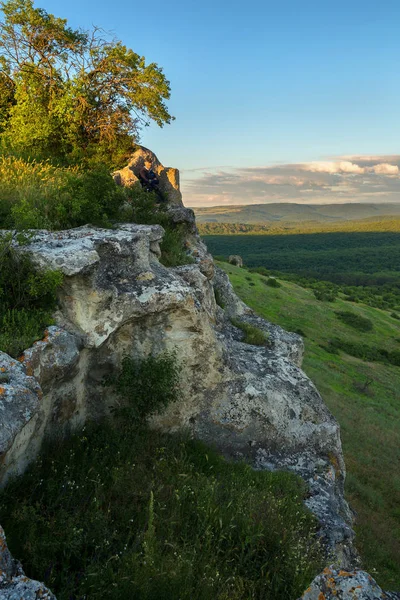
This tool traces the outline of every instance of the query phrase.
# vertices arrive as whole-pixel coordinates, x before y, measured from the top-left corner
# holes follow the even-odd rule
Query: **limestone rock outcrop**
[[[175,168],[164,167],[152,151],[142,146],[138,146],[136,151],[132,155],[127,166],[113,174],[115,182],[120,185],[131,187],[135,185],[140,185],[138,175],[140,170],[144,165],[145,159],[150,158],[152,162],[154,171],[157,175],[159,179],[159,185],[161,190],[168,198],[169,203],[173,205],[183,206],[182,201],[182,195],[180,191],[179,171]]]
[[[181,399],[153,418],[150,425],[169,431],[189,430],[192,435],[216,446],[228,458],[246,460],[257,469],[285,469],[299,474],[307,483],[309,492],[306,503],[319,520],[321,537],[333,567],[316,578],[304,595],[304,600],[353,597],[361,599],[393,597],[367,594],[383,593],[367,575],[360,571],[344,574],[343,569],[353,570],[359,561],[353,546],[352,518],[343,493],[345,470],[338,425],[313,384],[301,369],[304,347],[302,338],[260,318],[236,296],[227,275],[216,267],[204,244],[198,236],[193,212],[183,206],[179,186],[179,172],[175,169],[166,169],[148,149],[140,147],[133,155],[128,166],[113,175],[120,185],[134,185],[145,157],[151,156],[163,190],[169,197],[168,211],[173,224],[184,224],[187,232],[186,247],[193,263],[168,269],[160,263],[160,243],[165,231],[158,225],[121,224],[113,230],[88,227],[54,233],[39,230],[19,252],[28,252],[39,268],[57,268],[64,274],[55,326],[48,327],[43,338],[16,360],[0,351],[0,484],[4,484],[11,473],[21,473],[38,453],[45,437],[63,434],[80,427],[87,421],[107,415],[117,399],[110,388],[103,387],[104,379],[118,371],[125,355],[139,358],[169,350],[175,350],[181,369]],[[49,591],[24,577],[21,568],[10,556],[0,529],[0,598],[54,598]],[[264,346],[246,345],[236,321],[248,323],[264,331],[268,340]],[[358,590],[364,590],[366,595],[354,595],[346,585],[350,582]],[[3,595],[15,589],[17,595]]]
[[[1,440],[3,482],[10,472],[20,472],[37,453],[44,437],[80,426],[87,420],[107,415],[114,400],[111,389],[104,389],[103,378],[118,370],[125,355],[138,357],[175,349],[182,369],[182,399],[153,420],[153,425],[169,431],[189,428],[193,435],[215,445],[228,457],[246,459],[258,469],[288,469],[298,473],[309,483],[310,493],[307,503],[319,518],[327,548],[341,566],[352,564],[351,519],[343,494],[344,466],[338,425],[324,404],[314,385],[300,369],[304,345],[301,338],[259,318],[237,298],[226,275],[214,266],[204,245],[198,240],[192,254],[196,262],[176,268],[166,268],[158,260],[163,229],[158,226],[124,224],[113,230],[86,227],[55,233],[40,231],[20,251],[29,253],[39,267],[59,268],[65,277],[59,296],[59,310],[56,316],[57,327],[49,327],[44,339],[25,352],[19,362],[2,355],[0,368],[10,376],[2,386],[0,405],[6,424]],[[250,323],[267,332],[269,342],[262,348],[242,343],[242,331],[230,323],[231,316]],[[225,310],[216,304],[215,293],[223,299]]]

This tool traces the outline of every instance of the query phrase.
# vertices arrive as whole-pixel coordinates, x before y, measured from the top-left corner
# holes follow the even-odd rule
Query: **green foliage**
[[[400,315],[398,313],[392,312],[390,316],[395,319],[398,320],[400,320]]]
[[[22,308],[18,310],[4,309],[4,305],[0,304],[0,350],[16,358],[20,356],[24,350],[32,346],[34,342],[43,337],[43,333],[46,327],[54,323],[49,311],[37,309],[31,309],[27,310]]]
[[[186,230],[184,224],[173,227],[169,227],[165,228],[165,233],[162,241],[160,245],[161,253],[160,261],[164,266],[169,267],[178,266],[193,263],[194,259],[186,252],[185,243]]]
[[[0,277],[0,349],[14,357],[18,357],[23,350],[31,346],[34,341],[42,337],[44,329],[53,322],[51,315],[56,305],[56,292],[62,282],[62,274],[57,271],[38,271],[29,256],[15,250],[12,245],[12,237],[9,235],[0,237],[0,260],[1,264]]]
[[[81,598],[120,600],[135,598],[146,600],[237,600],[298,598],[321,567],[322,562],[314,519],[304,507],[305,484],[290,473],[255,471],[245,464],[228,463],[211,449],[198,442],[141,428],[122,428],[104,423],[87,429],[63,444],[50,446],[39,460],[22,477],[11,482],[0,496],[0,511],[11,551],[23,564],[30,576],[45,582],[61,600]]]
[[[240,330],[244,333],[243,342],[248,344],[260,346],[266,345],[269,341],[269,337],[267,333],[256,327],[250,324],[235,318],[231,318],[231,323]]]
[[[97,28],[87,31],[70,29],[66,21],[35,7],[32,0],[7,0],[1,3],[3,20],[0,24],[0,135],[9,146],[35,155],[69,162],[106,163],[108,167],[117,165],[126,153],[131,151],[140,126],[152,120],[161,126],[173,120],[164,102],[170,98],[170,85],[162,71],[155,63],[146,64],[145,59],[114,39],[105,39],[105,33]]]
[[[75,168],[54,167],[48,162],[28,161],[10,156],[0,156],[0,228],[30,229],[45,228],[53,230],[79,226],[89,223],[109,227],[111,219],[117,219],[120,208],[127,199],[127,193],[125,189],[116,185],[108,171],[103,166],[80,172]]]
[[[337,296],[333,290],[331,289],[315,289],[314,291],[314,295],[317,300],[325,302],[333,302],[335,301]]]
[[[270,287],[277,288],[281,287],[281,285],[279,281],[275,278],[273,277],[269,277],[265,283],[266,285]]]
[[[282,279],[295,282],[304,287],[325,291],[316,295],[326,298],[334,293],[345,294],[349,301],[360,302],[382,309],[400,310],[400,234],[398,230],[393,232],[361,232],[309,233],[304,229],[302,235],[222,236],[207,236],[205,240],[211,252],[220,255],[228,255],[233,252],[239,253],[254,272],[259,272],[264,275],[272,275]]]
[[[352,342],[338,338],[333,338],[331,341],[330,339],[326,348],[329,352],[336,353],[340,350],[350,355],[361,359],[365,361],[374,362],[380,362],[390,364],[399,367],[400,365],[400,350],[390,350],[378,347],[372,347],[360,342]]]
[[[179,391],[179,367],[176,360],[176,355],[171,352],[165,352],[158,356],[150,356],[144,359],[138,360],[127,357],[123,359],[121,372],[115,382],[115,388],[123,402],[113,411],[117,417],[122,418],[124,422],[133,423],[144,421],[148,415],[159,412],[170,403],[177,400]]]
[[[373,324],[371,320],[361,316],[349,311],[336,311],[335,313],[338,318],[347,325],[358,331],[363,332],[373,331]]]
[[[154,192],[148,192],[136,187],[127,190],[129,205],[125,207],[121,215],[121,219],[125,221],[129,221],[140,224],[159,224],[164,228],[165,232],[163,239],[160,245],[161,253],[160,261],[164,266],[169,267],[191,264],[195,260],[187,253],[185,245],[187,231],[184,224],[177,225],[172,222],[165,205],[157,203],[158,198]]]

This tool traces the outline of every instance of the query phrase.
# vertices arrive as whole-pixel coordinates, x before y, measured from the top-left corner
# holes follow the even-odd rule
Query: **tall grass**
[[[319,544],[316,539],[314,520],[301,503],[306,487],[294,476],[287,473],[256,472],[244,464],[230,464],[201,443],[140,428],[123,429],[104,423],[79,433],[62,446],[52,446],[23,477],[9,484],[0,497],[0,513],[12,553],[22,561],[29,576],[45,581],[61,600],[76,598],[125,600],[129,598],[148,600],[234,600],[298,598],[322,566]]]

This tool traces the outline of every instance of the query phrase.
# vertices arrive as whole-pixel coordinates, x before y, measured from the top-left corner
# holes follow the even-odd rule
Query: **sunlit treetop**
[[[34,6],[33,0],[10,0],[0,3],[4,18],[0,21],[0,134],[4,143],[45,156],[56,156],[61,159],[76,160],[90,156],[107,157],[112,164],[137,140],[140,127],[154,121],[161,127],[172,120],[165,103],[170,97],[170,85],[161,68],[155,63],[146,64],[145,58],[139,55],[116,39],[110,39],[105,32],[96,27],[89,31],[71,29],[65,20]]]

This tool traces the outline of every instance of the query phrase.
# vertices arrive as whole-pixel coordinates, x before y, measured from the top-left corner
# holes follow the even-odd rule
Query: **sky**
[[[161,129],[154,125],[142,130],[141,143],[155,152],[164,165],[178,168],[181,173],[181,186],[186,206],[241,204],[272,202],[330,203],[335,202],[400,202],[400,4],[399,0],[336,0],[332,2],[317,0],[255,0],[251,3],[235,0],[205,0],[196,3],[180,0],[137,2],[101,0],[36,0],[35,5],[67,19],[71,26],[87,28],[95,24],[111,32],[136,52],[162,67],[171,85],[171,98],[168,107],[177,120]]]

